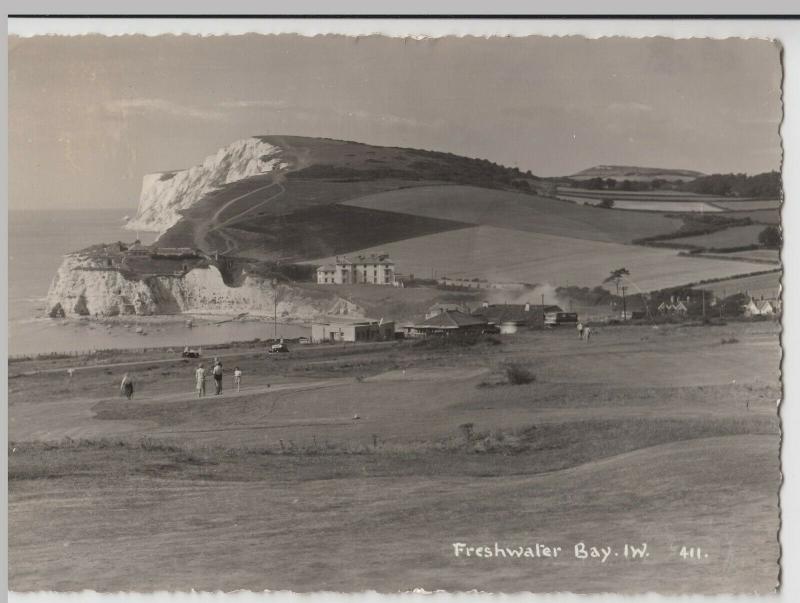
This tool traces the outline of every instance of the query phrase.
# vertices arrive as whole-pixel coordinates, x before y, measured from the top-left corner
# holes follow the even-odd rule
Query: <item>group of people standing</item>
[[[213,366],[210,372],[214,380],[215,395],[221,395],[223,388],[223,377],[224,373],[221,361],[215,357]],[[195,378],[197,397],[203,397],[206,395],[206,381],[208,373],[202,363],[198,365],[195,374]],[[127,372],[125,374],[120,385],[120,394],[129,400],[133,398],[134,390],[134,380]],[[238,366],[234,368],[233,377],[233,386],[237,392],[240,392],[242,372]],[[73,375],[69,372],[70,377]]]
[[[581,322],[577,322],[577,328],[579,335],[579,339],[589,341],[592,333],[591,328],[587,326],[584,326]]]
[[[223,388],[223,369],[221,361],[215,357],[213,367],[211,370],[211,374],[214,380],[215,391],[215,395],[221,395]],[[201,362],[195,372],[196,384],[196,389],[198,397],[204,397],[206,394],[206,383],[207,373],[204,366]],[[233,375],[234,379],[233,384],[237,392],[240,392],[242,371],[236,366]]]

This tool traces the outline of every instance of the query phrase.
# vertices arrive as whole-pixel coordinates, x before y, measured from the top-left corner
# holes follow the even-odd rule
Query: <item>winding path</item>
[[[213,247],[208,238],[210,234],[215,233],[222,237],[225,242],[225,248],[215,250],[224,255],[229,254],[238,250],[238,246],[235,239],[224,233],[222,229],[240,220],[245,216],[257,210],[285,193],[285,187],[279,182],[271,182],[267,184],[232,199],[219,208],[209,220],[201,224],[196,231],[196,241],[199,247],[209,249]],[[279,191],[260,202],[223,221],[220,221],[222,214],[235,203],[250,196],[273,187],[278,187]]]

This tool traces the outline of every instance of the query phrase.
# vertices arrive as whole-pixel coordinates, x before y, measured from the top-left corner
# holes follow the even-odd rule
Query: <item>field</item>
[[[310,346],[275,360],[249,348],[223,350],[225,366],[240,365],[246,374],[242,393],[196,401],[191,395],[191,365],[178,361],[84,369],[69,381],[62,360],[45,363],[54,372],[40,373],[41,361],[14,362],[9,366],[9,582],[11,590],[197,590],[274,589],[390,592],[415,588],[494,591],[771,592],[777,582],[779,360],[778,325],[766,322],[720,326],[621,327],[601,329],[588,345],[570,330],[528,333],[461,346],[398,343],[344,347]],[[468,559],[452,555],[454,542],[507,546],[547,544],[564,547],[563,559]],[[644,561],[577,561],[571,554],[575,542],[616,547],[645,541],[652,556]],[[537,380],[529,385],[507,385],[504,367],[511,362],[531,368]],[[141,385],[132,403],[114,397],[122,371],[130,371]],[[710,555],[698,563],[685,561],[677,555],[682,545],[700,547]],[[121,352],[116,361],[142,360]]]
[[[747,201],[735,200],[730,200],[728,201],[714,201],[713,204],[724,209],[732,211],[743,211],[765,209],[779,209],[781,206],[781,200],[751,200]]]
[[[281,216],[257,216],[237,226],[236,230],[258,235],[258,241],[246,250],[243,255],[273,260],[294,261],[327,255],[338,255],[348,253],[360,248],[435,233],[464,228],[471,225],[446,220],[333,204],[300,210]]]
[[[758,235],[764,230],[765,226],[757,224],[744,226],[733,227],[706,234],[694,236],[670,239],[670,243],[689,245],[706,248],[724,248],[741,247],[751,245],[758,245]]]
[[[693,201],[661,201],[633,200],[623,199],[614,201],[614,209],[621,210],[651,211],[662,212],[721,212],[722,210],[714,205],[705,202]]]
[[[502,228],[511,228],[521,231],[589,240],[625,243],[635,239],[673,232],[681,226],[680,220],[656,214],[620,213],[537,196],[465,186],[420,187],[375,194],[349,201],[348,205]]]
[[[558,187],[557,198],[581,204],[597,205],[604,200],[613,200],[615,209],[646,211],[683,212],[704,212],[777,210],[780,206],[780,200],[734,198],[699,194],[673,190],[639,191],[596,190],[571,187]]]
[[[760,261],[780,264],[780,251],[775,249],[756,249],[754,250],[733,252],[724,254],[725,256],[750,261]]]
[[[759,298],[762,296],[767,299],[775,299],[780,296],[781,282],[781,271],[777,270],[762,274],[732,279],[726,279],[702,285],[699,288],[711,291],[716,295],[721,297],[728,296],[738,293],[744,293],[753,297]]]
[[[763,264],[729,261],[707,258],[679,256],[675,250],[624,245],[486,226],[435,234],[359,250],[364,253],[382,251],[390,254],[399,272],[426,278],[437,276],[483,278],[493,281],[526,282],[536,284],[599,286],[613,268],[625,265],[631,273],[630,282],[643,291],[665,288],[702,280],[763,270]],[[325,257],[309,262],[315,264],[331,262],[333,258]]]

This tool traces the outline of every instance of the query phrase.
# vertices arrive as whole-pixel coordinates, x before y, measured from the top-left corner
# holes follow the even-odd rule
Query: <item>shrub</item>
[[[516,364],[512,364],[506,367],[506,376],[510,384],[515,385],[519,385],[528,384],[536,381],[535,375],[526,368]]]
[[[728,338],[724,338],[721,340],[721,344],[734,344],[739,342],[739,340],[735,337],[732,337]]]

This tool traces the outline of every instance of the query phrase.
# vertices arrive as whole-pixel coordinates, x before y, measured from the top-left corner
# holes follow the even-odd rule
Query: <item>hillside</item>
[[[662,215],[611,216],[593,207],[581,207],[536,194],[545,184],[533,175],[484,160],[425,150],[376,146],[337,140],[289,136],[260,136],[231,144],[188,172],[171,173],[166,180],[147,178],[136,224],[148,223],[164,231],[158,243],[165,246],[188,246],[228,255],[239,255],[271,261],[296,262],[484,224],[594,240],[627,243],[639,238],[672,232],[680,222]],[[379,206],[358,203],[379,196]],[[160,187],[158,193],[148,192],[152,186]],[[408,209],[409,198],[416,207]],[[167,188],[172,181],[177,188]]]
[[[650,181],[658,179],[669,181],[689,181],[705,175],[700,172],[691,170],[671,169],[635,166],[613,165],[597,165],[567,177],[576,180],[587,180],[595,178],[611,178],[619,180],[642,181]]]

